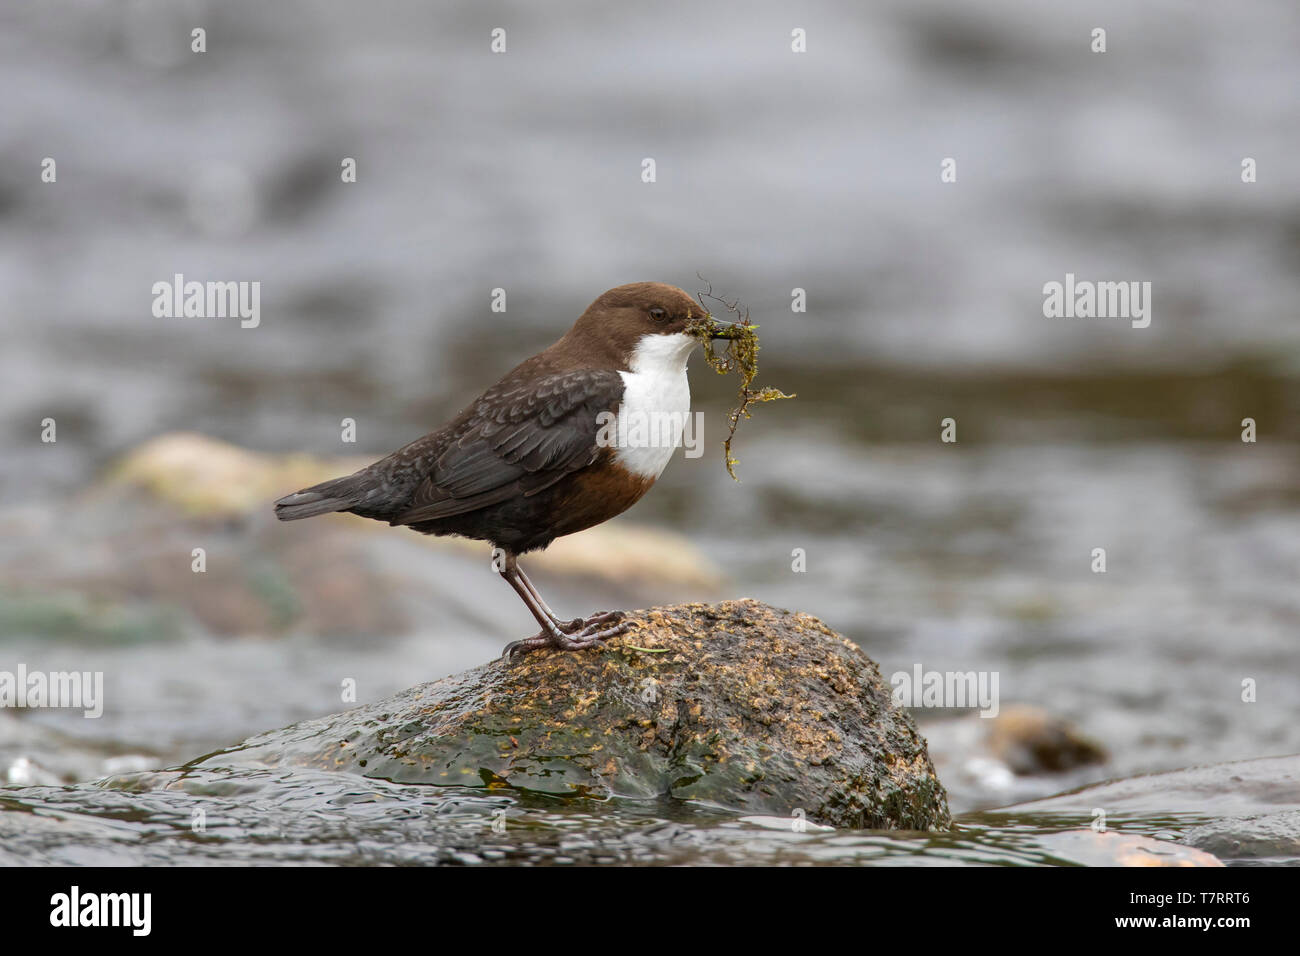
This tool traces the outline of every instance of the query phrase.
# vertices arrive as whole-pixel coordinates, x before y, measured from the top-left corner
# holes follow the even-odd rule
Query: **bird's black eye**
[[[667,317],[667,312],[664,308],[658,307],[652,307],[649,311],[649,315],[656,320],[662,320]]]

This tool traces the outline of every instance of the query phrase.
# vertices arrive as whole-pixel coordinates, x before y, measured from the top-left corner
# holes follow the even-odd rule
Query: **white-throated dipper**
[[[508,644],[504,655],[549,646],[572,651],[591,647],[627,628],[616,611],[563,622],[554,614],[518,565],[518,555],[547,547],[555,538],[589,528],[625,511],[655,483],[679,443],[690,400],[686,364],[699,338],[690,331],[708,315],[684,290],[654,281],[614,287],[595,300],[561,340],[517,366],[446,425],[351,475],[325,482],[279,499],[274,506],[280,520],[294,520],[332,512],[347,512],[436,535],[456,535],[488,542],[504,554],[498,569],[542,627],[538,635]],[[676,423],[667,437],[655,427],[655,442],[602,442],[602,421],[621,425],[633,418]],[[731,338],[728,325],[711,325],[713,338]],[[638,431],[620,428],[620,436]]]

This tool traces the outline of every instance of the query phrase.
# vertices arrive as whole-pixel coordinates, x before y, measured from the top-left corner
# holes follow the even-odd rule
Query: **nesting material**
[[[728,415],[729,432],[723,444],[725,465],[729,475],[735,480],[739,480],[734,469],[738,461],[732,456],[732,443],[740,421],[751,417],[750,406],[775,400],[795,398],[796,394],[787,394],[773,387],[752,387],[757,373],[757,357],[760,347],[757,332],[758,326],[751,323],[748,311],[735,302],[729,303],[706,292],[700,294],[700,301],[705,310],[704,317],[687,330],[702,342],[707,363],[719,374],[724,375],[734,371],[740,375],[739,403]],[[738,317],[739,321],[728,324],[715,319],[704,302],[704,298],[713,298]],[[716,345],[719,340],[726,340],[726,349],[719,350]]]

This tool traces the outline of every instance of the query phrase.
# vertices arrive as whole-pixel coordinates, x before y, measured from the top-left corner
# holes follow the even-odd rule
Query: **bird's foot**
[[[608,612],[586,619],[587,625],[577,632],[561,635],[561,640],[552,645],[564,650],[580,650],[596,646],[608,639],[623,634],[631,628],[630,622],[618,620],[623,616],[618,612]],[[609,627],[602,626],[612,620],[618,622]],[[612,619],[607,614],[616,614]]]
[[[595,613],[585,618],[576,618],[566,622],[556,621],[554,622],[561,631],[569,634],[603,624],[611,624],[622,620],[625,615],[623,611],[604,611]]]
[[[600,645],[603,641],[626,632],[631,624],[621,620],[623,612],[602,612],[589,618],[566,622],[563,631],[559,627],[545,629],[532,637],[512,642],[503,650],[502,657],[507,658],[544,647],[552,647],[560,650],[573,651],[586,649]],[[618,621],[608,628],[601,626],[612,621]]]

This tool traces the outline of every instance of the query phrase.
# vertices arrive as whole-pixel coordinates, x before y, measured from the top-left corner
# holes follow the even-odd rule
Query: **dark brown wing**
[[[593,463],[600,449],[596,443],[599,412],[616,410],[625,389],[621,376],[613,370],[582,369],[525,381],[508,381],[493,387],[479,399],[455,439],[444,448],[413,495],[408,509],[391,520],[392,524],[413,524],[477,510],[519,495],[534,495],[574,472]]]

